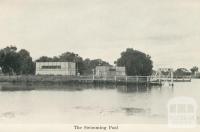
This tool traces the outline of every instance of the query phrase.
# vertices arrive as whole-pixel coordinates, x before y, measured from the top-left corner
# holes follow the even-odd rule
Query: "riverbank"
[[[0,76],[0,82],[20,83],[29,83],[33,84],[37,83],[48,84],[113,84],[117,85],[120,84],[124,85],[131,84],[143,84],[156,85],[160,85],[159,82],[154,81],[150,81],[150,77],[146,76],[147,77],[141,76],[136,76],[132,77],[126,76],[121,76],[105,77],[87,76],[62,76],[44,75],[29,75],[27,76]]]

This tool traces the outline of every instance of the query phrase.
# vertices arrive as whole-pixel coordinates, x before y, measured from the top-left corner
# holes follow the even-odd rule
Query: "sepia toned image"
[[[162,130],[168,132],[186,131],[195,132],[200,130],[200,68],[200,13],[200,0],[0,0],[0,132],[66,132],[70,131],[93,132],[98,131],[125,132],[140,131],[145,132]]]

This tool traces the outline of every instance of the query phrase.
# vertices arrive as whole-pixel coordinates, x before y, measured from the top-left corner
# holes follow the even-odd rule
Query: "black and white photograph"
[[[198,132],[200,129],[200,87],[200,0],[0,0],[0,132],[135,132]]]

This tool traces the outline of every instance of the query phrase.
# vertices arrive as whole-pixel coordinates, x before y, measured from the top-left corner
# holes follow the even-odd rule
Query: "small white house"
[[[36,75],[76,75],[76,64],[73,62],[36,62]]]

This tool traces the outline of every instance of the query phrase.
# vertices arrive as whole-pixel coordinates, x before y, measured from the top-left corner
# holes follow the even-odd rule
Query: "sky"
[[[23,48],[29,50],[34,60],[41,56],[56,56],[67,51],[76,53],[85,58],[92,58],[90,59],[100,58],[113,64],[120,56],[120,53],[128,48],[132,48],[147,53],[152,57],[154,68],[164,67],[169,68],[185,67],[189,69],[193,66],[200,66],[200,0],[0,0],[0,48],[3,48],[9,45],[15,45],[19,49]]]

